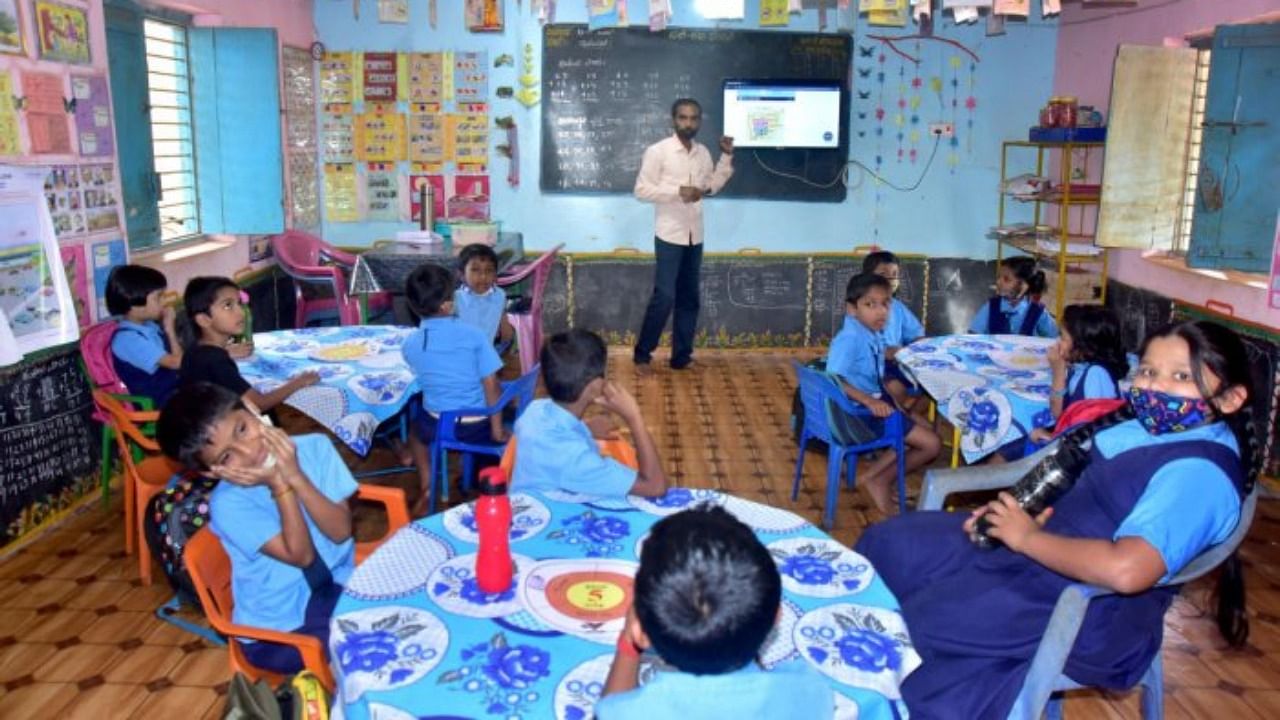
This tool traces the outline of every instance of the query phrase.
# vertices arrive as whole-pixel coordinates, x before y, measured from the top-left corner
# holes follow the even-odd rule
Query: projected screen
[[[841,90],[838,82],[726,80],[724,84],[724,134],[732,136],[736,147],[779,148],[837,148],[840,141]]]

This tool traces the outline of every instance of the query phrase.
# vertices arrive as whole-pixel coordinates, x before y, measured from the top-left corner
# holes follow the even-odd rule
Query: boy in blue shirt
[[[774,559],[749,528],[720,506],[703,506],[674,514],[655,523],[643,547],[634,587],[634,597],[601,698],[594,713],[601,720],[626,720],[726,718],[768,718],[772,720],[826,720],[833,716],[834,694],[826,680],[801,659],[765,672],[755,658],[777,620],[781,597],[781,581]],[[651,650],[677,670],[660,672],[643,687],[637,687],[641,652]]]
[[[440,266],[427,263],[415,269],[406,281],[406,298],[410,307],[421,319],[419,329],[407,337],[402,346],[402,357],[417,377],[422,393],[422,403],[411,408],[416,431],[410,434],[410,449],[418,470],[421,493],[413,508],[414,515],[424,514],[430,497],[432,471],[426,449],[434,441],[440,413],[495,405],[502,394],[496,374],[503,366],[489,336],[454,315],[455,282],[451,272]],[[454,435],[463,442],[479,444],[501,444],[507,442],[508,434],[500,412],[490,416],[480,415],[460,418]],[[481,456],[481,464],[489,461],[488,456]]]
[[[490,246],[474,243],[464,247],[459,254],[458,261],[462,272],[463,282],[455,294],[454,303],[457,316],[463,321],[476,327],[484,334],[501,345],[509,343],[515,332],[506,317],[506,294],[495,282],[497,277],[498,257]]]
[[[848,397],[868,409],[875,418],[851,416],[847,425],[852,437],[846,438],[851,444],[860,444],[881,437],[885,431],[883,420],[899,410],[882,388],[886,347],[883,332],[890,310],[891,286],[889,281],[877,274],[863,273],[851,278],[846,288],[846,317],[842,328],[830,345],[826,367],[828,373],[840,379],[841,388]],[[922,416],[903,413],[907,432],[903,440],[906,446],[905,471],[909,473],[932,462],[941,449],[941,440]],[[892,488],[896,472],[894,452],[883,452],[863,474],[863,485],[879,511],[888,515],[893,507]]]
[[[863,261],[862,272],[876,274],[888,280],[892,297],[887,322],[882,333],[885,343],[885,370],[884,389],[899,406],[911,409],[915,399],[908,396],[907,386],[911,383],[902,372],[895,359],[897,351],[925,335],[923,326],[906,304],[896,298],[901,273],[899,260],[893,252],[881,250],[869,253]]]
[[[175,328],[175,314],[172,307],[162,306],[161,296],[167,285],[165,276],[155,269],[137,265],[122,265],[112,269],[104,293],[108,311],[121,319],[111,341],[113,364],[117,375],[131,393],[152,398],[157,408],[162,407],[176,388],[183,355],[181,344]]]
[[[511,487],[517,491],[558,489],[587,495],[621,497],[630,494],[656,498],[665,494],[668,483],[654,442],[634,397],[621,386],[606,380],[607,350],[601,337],[588,331],[577,329],[551,336],[540,353],[541,373],[550,398],[534,400],[515,423],[516,456]],[[607,417],[596,416],[589,425],[581,419],[592,405],[619,416],[628,427],[637,451],[639,469],[634,469],[601,454],[595,439],[611,437],[613,422]]]
[[[210,497],[210,531],[217,535],[230,559],[234,602],[233,621],[247,626],[309,635],[320,639],[327,651],[330,616],[355,563],[349,500],[358,486],[327,436],[308,435],[291,438],[249,410],[232,391],[212,383],[198,382],[181,387],[162,411],[157,423],[157,440],[166,455],[208,477],[221,479]],[[238,640],[241,648],[253,666],[288,675],[302,669],[302,660],[295,647],[273,643]]]

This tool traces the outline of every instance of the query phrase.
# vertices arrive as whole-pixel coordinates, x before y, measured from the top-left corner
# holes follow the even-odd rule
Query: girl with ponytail
[[[976,334],[1011,334],[1055,338],[1060,334],[1054,319],[1039,300],[1046,288],[1046,276],[1032,257],[1016,256],[1003,259],[998,270],[996,286],[997,294],[978,310],[971,322],[968,332]]]
[[[1163,615],[1179,588],[1160,585],[1206,549],[1229,538],[1239,520],[1241,504],[1256,480],[1260,454],[1249,403],[1254,393],[1244,343],[1228,329],[1211,322],[1196,321],[1164,327],[1146,339],[1138,372],[1123,408],[1064,434],[1054,460],[1080,473],[1075,485],[1034,519],[1007,493],[967,517],[957,513],[920,512],[894,518],[866,529],[855,548],[871,561],[900,602],[915,647],[926,662],[905,679],[901,692],[915,717],[1005,717],[1014,703],[1062,588],[1080,581],[1115,591],[1092,601],[1065,667],[1066,676],[1083,685],[1125,690],[1137,683],[1161,647]],[[1219,588],[1218,626],[1232,645],[1242,645],[1248,633],[1239,563],[1234,557],[1224,565]],[[981,516],[1002,547],[985,551],[969,541]]]

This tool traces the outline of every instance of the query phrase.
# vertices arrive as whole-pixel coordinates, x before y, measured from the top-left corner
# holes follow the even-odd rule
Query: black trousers
[[[694,336],[700,304],[700,272],[702,257],[702,244],[690,245],[677,245],[655,238],[656,269],[653,294],[648,304],[633,356],[637,365],[650,363],[652,352],[658,345],[662,331],[673,311],[671,367],[679,369],[688,365],[692,358]]]

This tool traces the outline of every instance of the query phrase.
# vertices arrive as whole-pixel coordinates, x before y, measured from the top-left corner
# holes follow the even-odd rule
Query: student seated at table
[[[413,509],[415,516],[425,513],[430,496],[431,469],[427,449],[434,440],[440,413],[495,405],[502,394],[496,373],[503,367],[492,343],[492,338],[454,315],[455,283],[453,273],[440,266],[427,263],[415,269],[406,280],[406,299],[411,310],[421,318],[419,329],[405,338],[401,355],[418,380],[422,393],[422,402],[410,408],[416,431],[409,433],[410,448],[419,476],[421,493]],[[501,412],[488,416],[462,417],[456,428],[456,437],[463,442],[479,444],[502,444],[508,439]],[[491,463],[488,455],[478,458],[481,465]]]
[[[1128,374],[1129,362],[1121,344],[1120,321],[1114,310],[1104,306],[1074,304],[1064,308],[1059,338],[1056,344],[1049,349],[1048,358],[1052,373],[1050,400],[1050,410],[1055,421],[1073,404],[1081,400],[1119,398],[1121,394],[1118,382]],[[1030,435],[1033,442],[1043,445],[1052,438],[1052,428],[1034,428]]]
[[[184,307],[188,319],[186,345],[180,375],[183,384],[207,382],[226,388],[259,412],[270,412],[297,390],[318,383],[319,375],[313,371],[303,371],[271,391],[263,393],[253,389],[240,373],[234,358],[249,355],[248,347],[233,343],[245,330],[245,312],[240,300],[240,288],[231,280],[225,277],[206,276],[190,279],[184,292]]]
[[[621,386],[606,379],[607,350],[602,339],[593,332],[577,329],[552,335],[540,352],[541,375],[550,398],[533,401],[515,424],[516,455],[512,483],[513,490],[561,490],[590,495],[621,497],[632,494],[649,497],[663,496],[668,484],[657,449],[634,397]],[[598,407],[620,418],[629,429],[638,457],[638,471],[601,454],[595,439],[611,437],[614,427],[610,418],[598,416],[588,424],[581,419],[591,407]]]
[[[172,307],[162,306],[161,296],[167,285],[166,277],[155,269],[137,265],[120,265],[111,270],[104,293],[109,313],[120,318],[110,346],[115,373],[132,394],[151,398],[157,407],[162,407],[178,385],[178,371],[183,359],[183,351],[175,326],[175,314]]]
[[[885,347],[885,375],[883,387],[898,406],[910,409],[915,402],[908,394],[908,385],[912,383],[901,371],[895,359],[897,352],[903,347],[925,335],[923,326],[909,308],[896,297],[900,279],[900,261],[894,253],[884,250],[870,252],[864,259],[861,272],[879,275],[890,282],[891,302],[887,321],[881,333],[884,337]]]
[[[847,415],[847,422],[842,424],[842,440],[847,444],[862,444],[881,437],[885,431],[883,420],[899,410],[883,390],[885,339],[882,333],[890,313],[891,286],[889,281],[877,274],[863,273],[850,278],[846,288],[846,316],[843,326],[829,346],[826,371],[839,379],[842,391],[851,399],[867,408],[875,418]],[[909,473],[932,462],[942,448],[940,438],[923,417],[904,413],[906,457],[904,470]],[[896,455],[891,451],[885,451],[859,477],[875,505],[883,514],[893,512],[893,482],[896,475]]]
[[[454,305],[457,316],[464,322],[476,327],[499,345],[509,343],[515,332],[506,317],[507,298],[504,290],[496,285],[498,258],[494,250],[488,245],[473,243],[464,247],[459,254],[458,260],[463,282],[458,288],[454,298]]]
[[[977,334],[1014,334],[1053,338],[1058,337],[1058,329],[1052,316],[1038,299],[1046,288],[1045,273],[1037,268],[1035,260],[1028,256],[1006,258],[1001,262],[996,283],[997,295],[989,299],[988,303],[979,309],[970,323],[969,332]]]
[[[835,697],[827,681],[801,659],[766,671],[759,666],[756,656],[780,615],[781,581],[774,559],[749,527],[719,506],[704,506],[676,513],[656,523],[645,541],[634,585],[634,597],[595,716],[603,720],[650,720],[654,718],[753,718],[818,720],[832,717]],[[641,655],[645,650],[654,652],[675,670],[659,672],[642,687],[637,687]]]
[[[328,647],[329,619],[355,564],[349,499],[357,490],[356,482],[329,439],[320,434],[291,437],[267,425],[232,392],[220,386],[203,382],[181,386],[161,413],[157,425],[157,440],[166,456],[219,482],[210,497],[210,530],[217,535],[230,558],[234,622],[252,627],[312,635]],[[253,666],[289,675],[302,669],[302,659],[294,647],[268,642],[241,641],[245,654]]]
[[[917,511],[873,525],[862,534],[855,549],[870,560],[899,602],[922,665],[906,678],[901,692],[913,717],[1004,718],[1013,704],[1060,593],[1069,584],[1083,581],[1117,593],[1093,599],[1065,666],[1065,674],[1081,685],[1114,689],[1130,688],[1144,674],[1161,645],[1164,613],[1180,588],[1155,585],[1176,575],[1191,559],[1230,536],[1239,520],[1242,499],[1252,490],[1260,463],[1260,443],[1249,403],[1253,383],[1244,343],[1225,326],[1199,320],[1165,327],[1146,338],[1136,378],[1123,408],[1064,434],[1058,452],[1061,459],[1086,463],[1073,487],[1037,518],[1026,514],[1008,492],[971,514]],[[1220,631],[1232,646],[1242,645],[1248,634],[1240,563],[1234,556],[1221,569],[1216,616]],[[986,515],[994,527],[990,532],[1004,547],[984,551],[969,541],[978,517]]]

